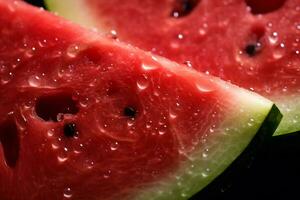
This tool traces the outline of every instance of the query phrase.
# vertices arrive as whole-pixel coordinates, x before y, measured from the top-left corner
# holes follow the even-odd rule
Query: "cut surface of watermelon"
[[[300,130],[300,0],[276,0],[272,1],[238,0],[223,1],[217,0],[147,0],[143,1],[135,0],[120,1],[116,0],[107,1],[103,0],[68,0],[64,1],[54,0],[46,0],[49,8],[68,18],[85,25],[98,28],[101,32],[116,33],[121,40],[128,42],[141,48],[166,57],[181,63],[186,63],[199,71],[214,75],[243,87],[254,91],[274,101],[283,113],[284,117],[275,135],[290,133]]]
[[[0,0],[0,97],[0,200],[69,199],[91,200],[148,199],[158,200],[169,199],[187,199],[205,187],[221,174],[247,147],[255,136],[261,140],[270,137],[280,121],[281,115],[272,102],[260,96],[213,77],[181,66],[175,63],[114,40],[102,37],[44,11],[18,1]]]

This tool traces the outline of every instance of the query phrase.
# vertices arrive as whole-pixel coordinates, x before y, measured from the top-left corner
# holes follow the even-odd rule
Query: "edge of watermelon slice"
[[[54,11],[60,15],[87,28],[95,28],[101,33],[109,33],[111,30],[107,24],[106,26],[105,18],[102,19],[101,23],[96,20],[100,17],[97,13],[93,13],[89,8],[84,2],[84,0],[66,0],[62,1],[54,0],[44,0],[46,6],[50,11]],[[300,101],[294,100],[290,100],[294,103],[291,104],[285,100],[283,103],[280,99],[276,99],[276,103],[284,115],[280,124],[276,130],[273,136],[277,136],[296,132],[300,130],[300,124],[297,119],[299,114],[300,113],[296,111],[300,109]],[[295,116],[297,117],[295,120]]]
[[[191,198],[191,200],[216,198],[229,187],[234,184],[238,184],[241,179],[238,175],[246,171],[249,163],[253,160],[256,154],[260,151],[260,147],[272,136],[277,127],[277,124],[281,121],[282,117],[278,108],[274,104],[269,113],[262,123],[256,134],[248,144],[249,138],[246,138],[251,135],[251,129],[241,135],[238,127],[233,131],[231,130],[230,134],[233,134],[232,138],[225,140],[223,146],[232,146],[233,141],[244,141],[247,148],[242,151],[236,149],[231,151],[232,154],[239,154],[236,158],[228,156],[215,156],[217,158],[209,163],[208,164],[203,153],[208,149],[202,149],[188,156],[188,162],[184,163],[179,170],[176,176],[169,179],[165,179],[146,190],[141,191],[139,195],[133,199],[140,200],[146,199],[153,200],[168,200],[170,199],[183,200]],[[224,133],[214,133],[216,134],[211,136],[212,140],[219,141],[224,139]],[[240,116],[236,116],[223,123],[223,127],[226,131],[227,124],[233,121],[237,121],[241,120]],[[216,154],[221,149],[215,148],[215,150],[212,143],[209,149],[209,154]],[[241,130],[245,125],[240,124]],[[234,136],[235,134],[240,135],[240,137]],[[243,122],[248,124],[250,122]]]
[[[135,199],[153,199],[157,200],[182,199],[186,199],[204,188],[227,169],[230,170],[229,166],[233,163],[241,162],[237,159],[245,156],[253,146],[257,146],[258,141],[262,142],[273,134],[281,118],[280,112],[272,102],[260,96],[225,82],[217,78],[211,77],[180,66],[163,58],[159,58],[157,62],[164,66],[164,70],[184,79],[192,79],[200,81],[210,79],[213,83],[214,87],[224,96],[230,93],[232,98],[231,107],[228,111],[228,117],[221,124],[216,127],[213,134],[208,135],[206,139],[206,145],[196,145],[198,149],[191,153],[186,155],[187,158],[178,170],[169,177],[155,182],[151,185],[147,185],[147,189],[135,192],[138,194]],[[113,43],[103,39],[95,34],[90,34],[74,25],[47,14],[42,15],[40,9],[30,9],[21,4],[17,7],[23,12],[27,9],[31,16],[38,21],[59,22],[59,26],[53,25],[49,25],[49,30],[53,29],[54,34],[57,30],[66,29],[64,33],[75,38],[77,37],[80,43],[82,36],[89,37],[91,41],[95,41],[99,45],[105,45],[132,53],[141,54],[147,59],[151,60],[151,55],[137,49],[130,48],[124,44],[120,43]],[[205,92],[205,88],[199,88],[201,86],[195,85],[199,90]],[[209,149],[209,155],[205,154]],[[97,42],[98,38],[102,42]]]

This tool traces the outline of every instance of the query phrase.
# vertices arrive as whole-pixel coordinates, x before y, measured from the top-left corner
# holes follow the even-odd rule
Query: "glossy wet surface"
[[[300,153],[300,134],[297,134],[274,138],[269,145],[264,147],[263,150],[254,162],[248,173],[244,177],[243,175],[236,184],[215,194],[222,199],[238,197],[242,199],[251,199],[270,198],[279,199],[277,198],[286,199],[293,199],[299,195],[298,190],[299,190],[297,182],[300,180],[299,163],[298,161]],[[67,198],[72,196],[72,190],[69,186],[64,191],[64,196]],[[49,136],[53,135],[53,131],[48,131]],[[39,0],[34,3],[40,2]]]
[[[214,75],[260,94],[274,101],[286,116],[277,133],[293,132],[300,129],[299,120],[300,116],[298,103],[300,95],[300,71],[299,67],[300,59],[300,0],[255,1],[249,0],[227,0],[221,1],[203,0],[199,1],[191,0],[148,0],[142,1],[134,0],[123,2],[119,0],[105,1],[89,0],[90,11],[99,18],[99,24],[115,31],[120,39],[144,49],[182,63],[189,61],[191,67],[202,72]]]

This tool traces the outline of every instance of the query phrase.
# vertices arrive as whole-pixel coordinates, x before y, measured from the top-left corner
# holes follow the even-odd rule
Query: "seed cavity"
[[[123,112],[125,116],[132,118],[135,118],[137,113],[136,109],[134,107],[128,106],[124,108],[124,112]]]
[[[252,14],[256,15],[257,14],[264,14],[268,13],[273,12],[279,9],[285,4],[286,0],[245,0],[245,1],[247,5],[250,9]]]
[[[43,96],[37,99],[36,106],[35,105],[36,114],[42,119],[46,121],[54,121],[56,122],[62,120],[63,115],[66,114],[76,114],[80,111],[79,110],[77,106],[77,102],[73,100],[72,95],[71,95],[64,93],[57,93],[59,94],[55,94],[44,96]]]
[[[65,136],[69,138],[78,136],[78,131],[75,123],[66,123],[63,128],[64,134]]]
[[[247,41],[245,48],[244,46],[244,51],[249,57],[253,57],[260,53],[263,47],[262,39],[265,34],[265,30],[264,26],[260,24],[256,24],[256,25],[252,27],[251,32],[248,38],[248,43]]]
[[[13,168],[17,165],[17,162],[19,157],[20,145],[20,141],[17,127],[13,119],[9,119],[0,124],[0,149],[2,145],[2,147],[4,155],[5,162],[8,167]]]
[[[200,0],[175,0],[172,12],[171,13],[171,17],[178,18],[186,16],[190,14],[195,8],[198,4]]]

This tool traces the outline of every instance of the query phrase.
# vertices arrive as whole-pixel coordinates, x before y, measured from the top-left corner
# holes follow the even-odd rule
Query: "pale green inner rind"
[[[205,144],[198,145],[198,149],[187,156],[187,160],[182,163],[180,169],[174,174],[164,180],[160,180],[154,183],[155,186],[148,187],[148,189],[139,191],[135,199],[136,200],[183,200],[187,199],[204,188],[229,167],[232,162],[244,151],[260,128],[271,109],[273,104],[269,102],[265,102],[251,101],[251,96],[248,102],[243,105],[229,111],[230,113],[226,119],[215,131],[206,138]]]
[[[88,28],[92,28],[103,29],[101,28],[100,27],[100,23],[96,21],[97,17],[96,16],[94,17],[90,10],[89,10],[83,0],[44,0],[45,3],[47,8],[55,12],[59,15],[64,17],[81,25]]]
[[[288,97],[289,96],[281,95],[285,98],[281,99],[281,98],[276,99],[276,104],[280,109],[284,116],[279,126],[274,134],[274,136],[284,135],[284,134],[296,132],[300,130],[300,95]]]

